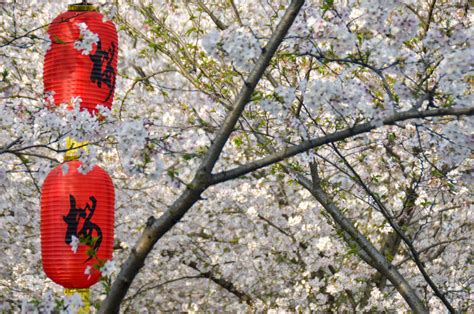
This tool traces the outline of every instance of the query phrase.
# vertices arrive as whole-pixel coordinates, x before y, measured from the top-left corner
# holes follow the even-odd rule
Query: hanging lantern
[[[100,279],[100,273],[99,268],[108,260],[112,259],[114,224],[114,189],[111,179],[106,171],[97,166],[84,175],[77,170],[82,163],[76,160],[67,162],[58,166],[49,173],[44,182],[41,198],[41,243],[43,268],[48,277],[65,288],[76,289],[88,288]]]
[[[110,109],[113,101],[117,69],[118,42],[116,28],[112,21],[103,21],[104,17],[90,4],[69,5],[67,12],[61,14],[53,20],[48,29],[48,33],[51,44],[45,55],[43,73],[45,98],[47,103],[58,105],[62,103],[70,103],[74,98],[77,102],[79,96],[81,100],[80,105],[81,109],[85,109],[94,114],[97,110],[97,105],[102,105]]]

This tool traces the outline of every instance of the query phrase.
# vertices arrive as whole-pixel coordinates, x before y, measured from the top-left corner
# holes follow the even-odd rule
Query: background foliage
[[[181,220],[154,247],[122,303],[123,312],[284,310],[289,311],[408,311],[408,305],[386,276],[364,261],[364,251],[316,198],[305,177],[317,182],[331,202],[407,280],[430,311],[441,312],[446,309],[414,262],[417,255],[430,279],[456,310],[467,311],[472,304],[472,143],[472,84],[473,80],[472,19],[468,1],[429,0],[377,1],[367,0],[315,1],[306,1],[267,68],[225,146],[214,169],[224,182],[209,187]],[[239,91],[288,6],[288,1],[142,1],[100,2],[101,11],[116,23],[119,34],[119,70],[113,109],[101,111],[107,117],[102,123],[77,109],[69,112],[63,105],[52,111],[47,109],[42,86],[42,63],[48,44],[47,25],[68,6],[65,1],[13,1],[0,3],[0,306],[3,311],[73,310],[78,300],[62,299],[62,290],[42,273],[39,230],[39,200],[42,181],[51,169],[61,163],[67,136],[90,141],[89,154],[80,156],[85,165],[99,164],[111,174],[117,190],[114,265],[107,265],[104,284],[93,287],[93,305],[99,308],[126,257],[152,216],[159,217],[187,189],[227,115],[234,107]],[[227,181],[222,171],[245,166],[279,151],[365,123],[373,129],[304,148],[298,153]],[[399,112],[409,112],[420,119],[397,119]],[[389,220],[406,236],[408,245],[402,241]],[[432,110],[441,114],[417,114]]]

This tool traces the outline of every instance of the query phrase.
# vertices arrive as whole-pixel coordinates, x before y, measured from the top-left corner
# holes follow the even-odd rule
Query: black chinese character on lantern
[[[65,239],[65,244],[70,244],[72,241],[72,236],[79,238],[84,239],[92,244],[92,248],[96,253],[99,248],[102,240],[102,232],[99,226],[91,221],[91,219],[95,211],[97,202],[94,196],[90,196],[91,206],[88,201],[83,209],[76,207],[76,201],[73,195],[70,195],[70,207],[68,215],[63,217],[63,219],[67,225],[67,229]],[[79,223],[83,221],[82,227],[78,232]],[[91,255],[86,261],[86,262],[92,258]],[[94,230],[95,232],[95,238],[94,235]]]
[[[108,95],[104,101],[107,101],[111,96],[114,90],[115,84],[115,77],[116,75],[112,63],[115,53],[115,45],[112,41],[110,48],[106,51],[102,49],[102,44],[100,39],[97,44],[97,48],[95,53],[89,56],[93,64],[93,68],[90,77],[90,79],[94,84],[95,82],[100,89],[102,87],[102,83],[108,87],[109,91]]]

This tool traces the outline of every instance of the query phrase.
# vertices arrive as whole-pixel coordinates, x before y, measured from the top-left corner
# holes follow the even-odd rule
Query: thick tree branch
[[[149,224],[137,241],[112,286],[109,294],[102,304],[99,313],[119,313],[120,305],[136,275],[144,265],[145,259],[152,249],[155,243],[181,219],[184,215],[200,198],[201,193],[211,184],[210,178],[212,170],[222,150],[252,94],[275,52],[295,19],[305,0],[294,0],[287,9],[277,28],[263,50],[253,70],[248,77],[234,103],[233,109],[228,114],[212,145],[206,154],[193,180],[182,194],[163,215]]]
[[[415,202],[418,197],[415,186],[418,184],[413,182],[420,180],[421,176],[417,179],[414,178],[405,192],[405,203],[402,210],[402,216],[398,219],[397,224],[403,228],[409,224],[415,212]],[[390,233],[385,236],[382,242],[381,252],[385,256],[391,261],[396,255],[399,249],[401,243],[401,239],[395,231],[391,231]],[[380,289],[383,289],[385,285],[385,279],[387,279],[383,277],[376,279],[377,284]]]
[[[246,105],[250,100],[252,94],[258,82],[263,75],[271,59],[297,15],[304,1],[300,0],[293,0],[274,33],[267,44],[262,50],[262,54],[257,61],[253,70],[245,82],[238,96],[233,109],[227,117],[221,129],[215,139],[212,146],[206,155],[200,169],[210,174],[229,136],[232,132],[238,120]]]
[[[344,240],[350,247],[356,249],[356,254],[364,261],[369,265],[375,269],[378,270],[378,274],[383,274],[378,269],[375,262],[367,253],[351,236],[346,230],[336,223],[335,228],[341,233]],[[315,186],[319,186],[320,182],[320,178],[318,174],[316,164],[314,163],[310,163],[311,176]],[[296,243],[298,242],[293,236],[284,230],[269,221],[259,214],[259,217],[268,223],[282,233],[288,236]],[[353,298],[352,294],[350,290],[346,289],[346,293],[349,299],[354,306],[355,302]],[[304,185],[305,177],[304,177],[297,173],[295,173],[300,184]],[[254,133],[257,139],[260,144],[264,144],[264,138],[257,133]],[[274,147],[270,143],[270,145],[265,146],[267,151],[271,152],[275,151]],[[293,171],[284,166],[283,167],[284,171],[289,174]],[[307,245],[303,243],[299,242],[300,247],[307,250]],[[329,269],[333,274],[337,271],[330,265]],[[325,275],[320,272],[316,274],[320,279]],[[322,254],[319,255],[323,258]]]
[[[388,209],[385,205],[376,194],[372,191],[346,159],[340,154],[339,155],[342,159],[347,167],[352,173],[356,179],[359,184],[365,191],[375,202],[379,208],[382,214],[393,229],[398,237],[402,240],[409,249],[410,252],[414,261],[422,275],[425,280],[431,288],[436,296],[441,300],[446,307],[451,313],[455,313],[455,309],[453,307],[447,299],[444,294],[437,286],[431,278],[427,272],[413,243],[403,231],[392,216]]]
[[[312,181],[300,175],[298,176],[298,180],[318,201],[332,217],[337,224],[346,232],[347,232],[356,243],[362,249],[369,255],[373,262],[372,266],[382,273],[388,278],[403,297],[415,313],[429,313],[416,293],[416,292],[405,279],[392,264],[388,262],[382,254],[365,238],[343,214],[339,208],[332,202],[330,198],[323,190],[318,179],[316,181]]]
[[[346,139],[359,134],[365,133],[377,128],[378,126],[371,122],[356,125],[331,134],[314,139],[305,141],[298,145],[283,149],[263,158],[235,168],[230,170],[217,173],[213,175],[211,184],[215,184],[233,179],[283,160],[316,147]],[[394,113],[383,120],[383,125],[392,125],[399,122],[411,119],[444,116],[460,116],[465,115],[469,116],[474,115],[474,107],[466,108],[446,108],[431,110],[426,110],[422,111],[412,110]]]
[[[416,188],[421,180],[421,174],[417,177],[413,177],[409,185],[405,191],[405,201],[397,222],[398,226],[403,227],[409,223],[414,213],[415,203],[418,196]],[[386,235],[381,242],[381,253],[391,262],[395,256],[401,243],[401,239],[395,230]],[[341,159],[352,174],[356,176],[357,180],[354,181],[365,189],[367,185],[360,182],[361,178],[349,162],[347,158],[343,155],[335,145],[331,143],[331,146],[334,151]],[[380,273],[374,276],[374,281],[380,290],[384,289],[386,278]],[[397,161],[401,164],[400,160]]]

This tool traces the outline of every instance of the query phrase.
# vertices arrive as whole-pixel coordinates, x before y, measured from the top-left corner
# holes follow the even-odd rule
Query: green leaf
[[[261,100],[263,98],[263,94],[259,91],[255,91],[252,93],[251,100],[251,101],[255,102]]]
[[[392,132],[388,134],[388,139],[391,143],[392,142],[396,139],[396,134]]]
[[[190,160],[195,157],[193,154],[184,153],[186,154],[183,155],[183,159],[187,161],[188,160]]]
[[[96,253],[94,249],[93,248],[89,248],[87,251],[87,256],[91,257],[95,256],[95,252]]]
[[[243,144],[243,140],[239,137],[237,137],[239,136],[235,137],[233,141],[235,145],[236,145],[239,149],[242,144]]]
[[[192,27],[186,31],[185,34],[187,36],[195,32],[198,33],[199,33],[199,29],[195,27]]]
[[[325,13],[332,8],[333,4],[334,4],[334,0],[324,0],[324,2],[322,6],[321,7],[322,11],[323,9],[323,15],[324,17],[324,13]]]

